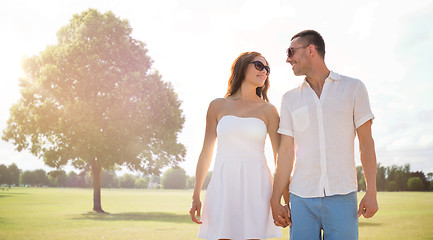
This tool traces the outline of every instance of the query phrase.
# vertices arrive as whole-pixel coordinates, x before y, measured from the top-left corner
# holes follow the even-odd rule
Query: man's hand
[[[377,201],[376,192],[367,192],[364,196],[360,202],[359,207],[359,209],[357,215],[358,219],[362,214],[365,218],[369,218],[373,217],[378,210],[378,205]]]
[[[291,218],[291,214],[290,207],[287,205],[283,206],[279,203],[274,203],[276,204],[271,204],[272,213],[275,225],[278,226],[285,228],[285,227],[290,226],[292,225]]]

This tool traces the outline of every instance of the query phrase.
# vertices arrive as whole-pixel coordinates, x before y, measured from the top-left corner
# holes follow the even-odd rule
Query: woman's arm
[[[191,219],[195,222],[201,224],[201,221],[199,220],[201,213],[201,209],[200,192],[210,165],[214,146],[217,135],[216,133],[217,119],[217,114],[220,104],[220,100],[216,99],[210,103],[207,114],[206,121],[206,125],[205,136],[202,150],[197,163],[196,172],[195,182],[192,205],[190,211]]]
[[[279,127],[279,122],[280,120],[277,109],[273,106],[272,105],[272,110],[268,119],[268,131],[270,138],[273,150],[274,156],[274,164],[276,165],[277,158],[278,154],[278,150],[280,146],[281,140],[281,135],[277,133],[277,131]],[[289,202],[289,192],[288,188],[289,184],[287,184],[286,188],[283,193],[283,198],[286,204],[290,203]]]
[[[270,108],[269,108],[267,116],[268,124],[267,129],[268,127],[268,133],[270,138],[273,151],[274,159],[274,164],[276,164],[276,161],[279,147],[280,143],[280,136],[277,132],[279,125],[279,117],[277,109],[276,109],[272,104]]]

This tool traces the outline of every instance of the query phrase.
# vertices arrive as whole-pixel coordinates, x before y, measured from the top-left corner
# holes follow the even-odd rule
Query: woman
[[[247,52],[240,55],[233,63],[226,96],[212,101],[209,106],[207,114],[204,144],[197,164],[195,184],[192,206],[190,210],[190,214],[193,221],[200,224],[199,237],[207,239],[261,239],[281,237],[281,230],[273,224],[269,203],[272,185],[272,178],[264,154],[264,145],[267,133],[269,134],[275,158],[280,139],[277,133],[279,118],[276,108],[268,102],[267,94],[270,69],[266,60],[259,52]],[[218,135],[218,146],[212,178],[209,184],[203,206],[203,213],[200,221],[201,209],[200,192],[211,161],[215,141]]]

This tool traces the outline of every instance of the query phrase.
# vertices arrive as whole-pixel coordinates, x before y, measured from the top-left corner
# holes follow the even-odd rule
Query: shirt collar
[[[336,73],[332,71],[330,71],[330,73],[328,77],[326,78],[329,79],[334,80],[336,81],[341,79],[341,78],[340,74]],[[309,86],[309,84],[306,80],[306,77],[305,77],[302,84],[301,83],[301,87],[304,86]]]
[[[333,80],[340,80],[341,78],[340,74],[336,73],[332,71],[330,71],[330,73],[328,77],[329,78]]]

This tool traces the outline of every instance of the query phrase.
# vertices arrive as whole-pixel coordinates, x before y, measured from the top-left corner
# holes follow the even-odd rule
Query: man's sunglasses
[[[265,74],[268,75],[270,74],[270,68],[269,66],[265,66],[262,62],[258,61],[253,61],[249,63],[253,63],[255,67],[258,71],[263,71],[261,70],[265,69],[267,73]]]
[[[288,57],[288,58],[292,58],[295,53],[295,51],[296,49],[305,48],[309,46],[305,46],[303,47],[299,47],[295,48],[289,47],[286,52]]]

